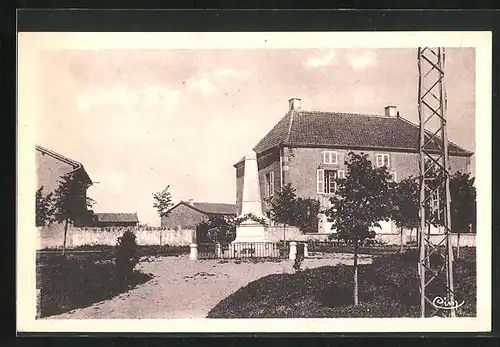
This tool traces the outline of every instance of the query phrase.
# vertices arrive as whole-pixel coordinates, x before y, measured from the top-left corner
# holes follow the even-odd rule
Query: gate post
[[[289,259],[294,260],[295,260],[297,251],[296,247],[297,243],[295,241],[291,241],[293,242],[290,242]]]
[[[198,245],[195,243],[194,243],[190,245],[190,259],[193,260],[198,260]]]
[[[304,244],[304,258],[307,258],[309,256],[308,253],[308,244],[306,241]]]
[[[222,258],[222,247],[221,243],[216,243],[216,252],[217,258]]]

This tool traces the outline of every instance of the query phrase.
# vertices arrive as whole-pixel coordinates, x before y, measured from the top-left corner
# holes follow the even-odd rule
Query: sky
[[[35,142],[82,163],[95,183],[87,192],[96,202],[94,212],[137,212],[141,222],[159,226],[160,219],[153,207],[152,194],[169,185],[174,202],[191,198],[195,201],[235,203],[235,171],[233,164],[249,151],[278,121],[288,110],[288,99],[295,97],[302,98],[302,109],[377,114],[383,114],[385,105],[396,105],[402,117],[418,123],[417,103],[418,77],[416,48],[401,49],[91,49],[58,49],[40,50],[29,59],[37,66],[33,73],[34,89],[38,102]],[[446,48],[446,84],[448,100],[449,140],[469,150],[475,151],[475,51],[470,48]]]

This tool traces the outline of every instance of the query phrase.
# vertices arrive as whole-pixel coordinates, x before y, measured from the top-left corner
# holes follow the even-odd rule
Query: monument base
[[[275,257],[279,256],[279,250],[275,242],[266,238],[266,232],[265,228],[262,224],[254,222],[244,222],[237,227],[235,240],[231,242],[230,247],[231,255],[236,258],[270,257]]]

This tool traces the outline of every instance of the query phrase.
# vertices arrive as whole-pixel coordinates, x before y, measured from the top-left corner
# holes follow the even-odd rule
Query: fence
[[[197,245],[197,259],[227,259],[268,258],[287,258],[289,255],[289,245],[282,242],[249,242],[247,243],[222,244],[212,243],[203,243]]]
[[[314,240],[307,240],[307,246],[309,255],[313,256],[322,253],[354,253],[354,245],[341,240],[320,241]],[[386,245],[372,239],[368,239],[359,244],[358,253],[363,254],[378,255],[395,253],[400,250],[400,245]]]
[[[102,245],[115,246],[118,238],[126,231],[131,231],[135,234],[138,245],[152,245],[189,246],[193,241],[195,234],[195,230],[181,230],[150,227],[146,228],[138,227],[114,227],[97,228],[95,227],[83,228],[70,226],[68,228],[66,244],[68,249],[83,246],[98,246]],[[47,227],[38,228],[38,249],[51,248],[62,248],[64,236],[64,226],[60,224],[53,224]]]

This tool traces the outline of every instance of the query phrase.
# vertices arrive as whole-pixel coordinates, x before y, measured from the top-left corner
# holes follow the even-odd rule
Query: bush
[[[132,276],[133,272],[135,266],[138,262],[137,252],[138,246],[137,247],[136,237],[134,233],[130,231],[125,231],[121,237],[118,237],[117,242],[115,263],[116,273],[118,278],[124,281],[128,280]]]

